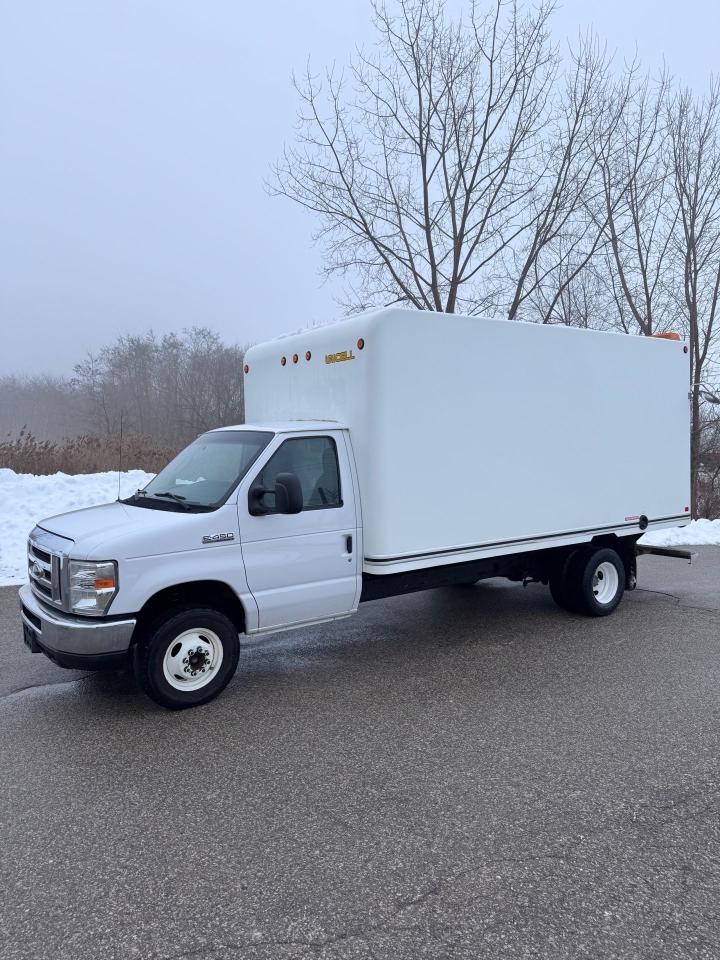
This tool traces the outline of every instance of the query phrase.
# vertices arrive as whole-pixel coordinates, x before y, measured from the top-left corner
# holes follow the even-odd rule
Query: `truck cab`
[[[237,633],[258,634],[348,616],[357,609],[361,591],[362,529],[354,460],[347,429],[331,421],[235,426],[207,432],[185,449],[142,490],[114,503],[69,513],[44,521],[32,531],[28,543],[29,583],[19,591],[25,638],[31,649],[43,652],[61,666],[80,668],[115,666],[137,647],[138,639],[156,631],[172,609],[178,641],[160,660],[145,663],[143,687],[156,699],[170,707],[207,700],[234,669],[238,654]]]

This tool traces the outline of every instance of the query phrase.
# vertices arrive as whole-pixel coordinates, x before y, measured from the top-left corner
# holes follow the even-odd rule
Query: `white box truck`
[[[143,489],[127,499],[50,518],[34,528],[28,542],[29,582],[20,592],[25,643],[65,667],[102,667],[132,658],[139,681],[150,696],[171,709],[207,702],[225,687],[237,666],[240,635],[258,635],[349,616],[365,601],[452,583],[471,583],[490,576],[547,583],[560,608],[597,617],[611,613],[636,580],[637,541],[644,531],[689,523],[689,366],[686,343],[673,340],[387,308],[251,348],[245,362],[246,424],[208,431],[187,447]]]

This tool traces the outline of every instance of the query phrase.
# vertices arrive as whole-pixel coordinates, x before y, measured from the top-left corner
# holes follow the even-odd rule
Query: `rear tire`
[[[563,565],[551,575],[549,582],[549,586],[552,598],[558,606],[568,612],[575,613],[579,612],[568,589],[568,582],[567,573],[571,563],[576,558],[577,550],[568,555]]]
[[[220,694],[235,673],[239,657],[239,640],[237,630],[228,617],[212,609],[194,608],[175,613],[150,625],[135,649],[134,664],[136,679],[147,695],[159,705],[176,710],[197,706],[208,702]]]
[[[549,586],[552,598],[559,607],[569,612],[573,612],[569,598],[567,597],[565,584],[562,575],[558,574],[550,579]]]
[[[556,601],[567,610],[589,616],[602,617],[611,614],[618,606],[624,593],[626,577],[625,566],[619,554],[611,548],[588,547],[571,555],[565,566],[559,583],[556,582],[554,592],[551,581],[551,590]],[[556,592],[562,599],[563,603],[556,599]]]

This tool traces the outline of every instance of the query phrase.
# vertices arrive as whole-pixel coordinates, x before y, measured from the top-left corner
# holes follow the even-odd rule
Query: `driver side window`
[[[303,510],[328,509],[342,506],[338,461],[335,441],[328,437],[304,437],[287,439],[269,460],[257,477],[254,483],[272,492],[278,474],[288,472],[295,474],[300,482],[303,494]],[[275,513],[275,495],[271,492],[262,497],[266,513]]]

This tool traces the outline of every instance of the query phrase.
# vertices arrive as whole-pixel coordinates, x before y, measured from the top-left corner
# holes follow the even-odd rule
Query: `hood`
[[[202,542],[202,538],[220,533],[232,533],[237,543],[239,530],[235,502],[227,503],[213,512],[197,513],[139,507],[115,502],[108,504],[76,510],[43,520],[37,525],[43,529],[73,541],[74,545],[69,554],[76,559],[101,560],[118,560],[161,555],[185,550],[207,548]]]

